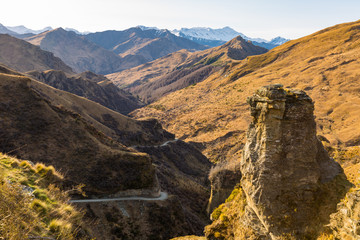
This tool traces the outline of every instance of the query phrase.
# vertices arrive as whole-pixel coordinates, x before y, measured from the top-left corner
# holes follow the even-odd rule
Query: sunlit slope
[[[129,91],[133,94],[139,96],[144,102],[151,103],[170,93],[198,83],[202,81],[228,63],[235,62],[246,58],[247,56],[265,53],[268,50],[254,45],[250,42],[245,40],[239,36],[221,46],[193,53],[183,50],[173,53],[149,63],[144,64],[138,67],[121,72],[107,75],[108,78],[113,81],[116,85]]]
[[[324,136],[333,144],[357,145],[360,141],[360,89],[359,85],[360,67],[360,21],[333,26],[297,40],[290,41],[262,55],[248,57],[238,63],[229,64],[202,82],[188,88],[170,94],[149,106],[133,112],[138,118],[151,116],[159,118],[168,130],[189,141],[207,142],[206,149],[207,154],[217,160],[223,156],[224,151],[231,155],[236,157],[243,141],[245,131],[249,123],[250,118],[245,99],[261,86],[273,83],[281,83],[287,87],[297,88],[305,90],[315,102],[315,112],[318,129],[318,133]]]

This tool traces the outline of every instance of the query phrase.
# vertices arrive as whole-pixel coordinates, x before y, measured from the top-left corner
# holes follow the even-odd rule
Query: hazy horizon
[[[3,9],[7,9],[0,15],[0,23],[6,26],[14,26],[23,25],[29,28],[36,30],[49,26],[54,27],[73,28],[82,32],[92,32],[108,30],[122,30],[140,25],[170,30],[184,28],[200,27],[221,28],[228,26],[239,32],[251,37],[262,38],[269,40],[278,36],[293,39],[301,37],[336,24],[358,20],[359,16],[357,11],[360,7],[360,2],[353,0],[345,0],[341,2],[333,0],[302,1],[298,2],[286,0],[275,0],[271,2],[263,0],[249,1],[222,0],[224,1],[204,0],[193,1],[187,0],[180,1],[162,0],[147,1],[143,0],[124,1],[110,0],[97,1],[93,0],[83,0],[71,1],[67,0],[50,2],[43,0],[26,1],[22,0],[14,0],[3,3]]]

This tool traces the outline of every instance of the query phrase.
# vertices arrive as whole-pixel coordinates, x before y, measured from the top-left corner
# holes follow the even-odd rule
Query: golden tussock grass
[[[360,21],[336,26],[313,34],[309,36],[288,42],[262,55],[248,57],[237,64],[232,64],[213,74],[205,80],[190,88],[183,89],[170,94],[153,103],[153,105],[163,106],[161,110],[150,108],[144,108],[134,111],[133,115],[138,118],[152,117],[159,118],[165,129],[176,134],[176,138],[182,138],[188,141],[203,142],[207,143],[218,140],[226,143],[227,151],[234,150],[233,156],[238,152],[237,145],[240,141],[244,141],[245,132],[251,120],[246,98],[254,93],[256,89],[262,86],[275,83],[280,83],[287,87],[305,90],[314,101],[318,133],[327,138],[332,146],[355,146],[360,144],[360,107],[359,83],[360,53]],[[219,159],[224,153],[220,151],[213,151],[214,145],[209,145],[204,152],[213,154],[212,159]],[[243,135],[236,138],[226,138],[227,134],[241,130]]]
[[[0,236],[6,239],[27,239],[31,236],[34,237],[53,237],[57,239],[77,239],[77,233],[82,222],[83,213],[80,212],[68,203],[69,198],[66,193],[51,183],[55,179],[62,179],[61,174],[56,171],[52,166],[47,166],[40,164],[33,165],[27,161],[21,161],[15,158],[0,153]]]

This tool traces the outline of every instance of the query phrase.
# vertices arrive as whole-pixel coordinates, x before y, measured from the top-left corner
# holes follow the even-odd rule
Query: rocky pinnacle
[[[262,239],[287,239],[291,237],[298,239],[315,239],[329,219],[329,215],[336,210],[336,205],[343,196],[348,185],[346,178],[340,165],[330,158],[316,135],[316,125],[313,113],[314,109],[314,104],[310,97],[303,91],[283,88],[281,84],[276,84],[263,87],[257,90],[255,94],[247,99],[251,109],[252,120],[247,133],[247,141],[244,148],[241,166],[242,177],[241,184],[246,196],[247,206],[245,210],[245,216],[244,223],[251,227]]]

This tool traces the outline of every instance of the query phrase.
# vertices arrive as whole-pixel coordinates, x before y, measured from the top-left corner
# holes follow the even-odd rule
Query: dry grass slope
[[[29,161],[22,161],[0,153],[0,238],[5,239],[28,239],[31,237],[49,237],[59,239],[87,239],[85,231],[81,228],[83,213],[76,210],[73,206],[68,203],[69,198],[66,193],[53,183],[59,184],[63,177],[51,166],[48,167],[42,164],[31,165]]]
[[[197,52],[192,53],[182,50],[157,60],[123,72],[108,75],[109,78],[117,85],[128,90],[139,97],[145,102],[150,103],[172,92],[199,83],[228,63],[233,62],[237,62],[245,58],[250,55],[265,53],[267,50],[252,44],[239,37],[237,37],[221,46]]]
[[[360,65],[360,22],[353,22],[335,26],[318,32],[306,37],[288,42],[262,55],[248,57],[241,61],[234,61],[228,64],[221,70],[213,74],[204,81],[188,88],[170,94],[153,103],[153,106],[161,106],[161,108],[146,107],[136,111],[132,114],[138,118],[151,116],[160,119],[164,127],[175,134],[179,138],[189,141],[208,143],[204,153],[214,161],[224,158],[224,152],[220,150],[225,148],[229,158],[239,159],[245,131],[250,121],[247,111],[246,99],[256,88],[273,83],[280,83],[287,87],[304,89],[315,102],[315,112],[318,130],[317,131],[329,141],[332,146],[351,146],[360,144],[360,130],[358,122],[360,121],[359,69]]]

